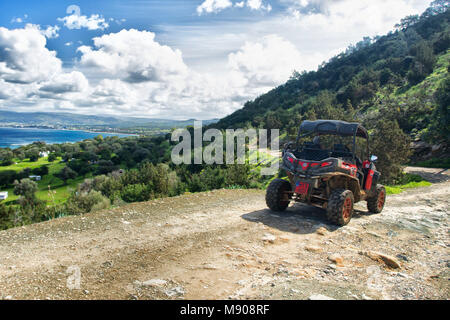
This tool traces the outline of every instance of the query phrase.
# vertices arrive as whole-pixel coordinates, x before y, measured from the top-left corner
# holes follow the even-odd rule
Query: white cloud
[[[87,46],[82,46],[78,49],[82,54],[80,61],[81,66],[96,68],[106,76],[118,78],[128,82],[135,83],[150,81],[163,82],[173,78],[186,76],[187,66],[184,64],[181,51],[171,49],[170,47],[161,45],[155,41],[155,34],[151,32],[131,29],[132,30],[122,30],[118,33],[113,33],[94,38],[95,49]]]
[[[205,0],[202,4],[197,7],[197,12],[200,16],[205,13],[217,13],[231,7],[242,8],[246,7],[251,10],[260,11],[265,11],[269,12],[273,9],[270,4],[265,5],[262,0],[249,0],[232,3],[230,0]]]
[[[271,5],[270,4],[266,5],[263,4],[262,0],[247,0],[247,1],[246,5],[252,10],[256,10],[271,11],[272,9]]]
[[[59,33],[58,33],[60,29],[58,26],[47,26],[47,28],[43,30],[41,30],[41,33],[45,36],[50,39],[53,38],[57,38],[59,37]]]
[[[232,6],[232,2],[229,0],[205,0],[202,4],[197,7],[197,13],[200,15],[204,13],[216,13]]]
[[[73,14],[62,18],[58,18],[57,20],[63,22],[65,27],[69,29],[77,29],[86,28],[89,30],[96,30],[100,29],[103,30],[109,27],[109,25],[102,16],[98,15],[99,14],[94,14],[89,17],[82,15]]]
[[[51,79],[43,83],[43,85],[38,89],[41,91],[56,94],[60,94],[86,91],[88,88],[88,82],[83,73],[77,71],[73,71],[69,73],[62,73],[57,75]]]
[[[13,18],[11,21],[11,23],[22,23],[23,21],[24,20],[20,17],[16,17],[18,18]]]
[[[303,57],[294,45],[288,41],[276,35],[270,35],[265,37],[259,42],[247,42],[238,52],[229,54],[228,62],[231,69],[242,73],[245,78],[248,79],[250,85],[256,87],[262,86],[266,87],[275,86],[287,81],[293,70],[300,67],[304,64]]]
[[[56,52],[46,49],[46,39],[39,29],[32,25],[28,25],[26,28],[10,30],[0,26],[0,78],[7,82],[30,83],[44,80],[56,74],[61,72],[61,62],[56,56]]]

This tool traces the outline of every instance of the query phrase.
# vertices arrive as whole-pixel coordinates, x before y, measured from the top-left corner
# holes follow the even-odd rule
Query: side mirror
[[[374,155],[372,155],[370,159],[371,162],[376,162],[378,159],[378,157]]]

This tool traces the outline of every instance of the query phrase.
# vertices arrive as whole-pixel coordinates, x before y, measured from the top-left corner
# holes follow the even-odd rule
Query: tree
[[[0,201],[0,230],[5,230],[13,226],[13,216],[15,212],[14,208],[10,206],[6,206],[5,204]]]
[[[75,179],[78,175],[75,171],[70,168],[66,166],[55,176],[57,177],[64,181],[64,184],[67,185],[67,181],[71,179]]]
[[[8,166],[14,163],[13,160],[14,155],[12,151],[7,149],[0,149],[0,165],[3,166]]]
[[[35,193],[37,192],[38,188],[38,187],[37,183],[27,178],[20,180],[20,183],[16,180],[14,183],[14,194],[17,195],[21,196],[27,199],[31,200],[35,198]]]
[[[39,149],[36,147],[34,147],[30,149],[25,153],[26,157],[30,159],[30,162],[34,162],[38,161],[39,157]]]
[[[411,15],[401,19],[401,20],[400,24],[396,24],[395,27],[398,30],[404,30],[416,24],[420,21],[419,15]]]
[[[54,162],[57,158],[57,157],[56,153],[51,153],[50,155],[49,153],[48,160],[50,162]]]
[[[384,183],[394,183],[399,180],[403,172],[403,166],[409,161],[410,151],[410,138],[400,128],[396,120],[388,119],[381,117],[375,124],[371,140],[371,152],[379,158],[376,165],[381,174],[381,178]]]
[[[7,170],[3,171],[0,171],[0,187],[7,187],[11,185],[18,177],[17,173],[13,170]]]

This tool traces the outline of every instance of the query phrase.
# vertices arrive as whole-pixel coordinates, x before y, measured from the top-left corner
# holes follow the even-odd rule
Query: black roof
[[[311,132],[321,134],[332,134],[344,136],[354,136],[356,133],[356,136],[364,138],[368,138],[367,130],[358,123],[350,123],[342,121],[332,120],[319,120],[317,121],[306,121],[302,122],[300,129],[301,133]]]

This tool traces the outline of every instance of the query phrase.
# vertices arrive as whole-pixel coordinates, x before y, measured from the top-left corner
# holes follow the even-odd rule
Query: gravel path
[[[430,187],[409,190],[401,194],[388,197],[386,209],[380,215],[369,215],[363,203],[358,204],[356,215],[348,226],[340,228],[329,225],[322,210],[298,204],[291,206],[285,214],[275,214],[266,209],[263,190],[220,190],[136,204],[85,215],[63,218],[48,222],[0,232],[0,296],[4,299],[258,299],[310,299],[327,297],[337,299],[449,299],[449,217],[450,182],[441,173],[434,172],[439,182]]]

